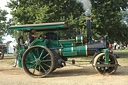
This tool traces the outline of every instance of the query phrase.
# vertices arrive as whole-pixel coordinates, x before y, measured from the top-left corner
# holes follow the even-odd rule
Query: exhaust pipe
[[[89,16],[87,16],[86,19],[87,32],[87,43],[90,44],[92,43],[92,39],[91,26],[91,17]]]

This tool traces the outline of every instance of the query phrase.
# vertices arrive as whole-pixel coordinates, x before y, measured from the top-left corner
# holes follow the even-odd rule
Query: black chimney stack
[[[90,16],[88,16],[86,17],[86,21],[87,33],[87,43],[90,44],[92,43],[92,39],[91,34],[92,36],[91,31],[91,20]]]

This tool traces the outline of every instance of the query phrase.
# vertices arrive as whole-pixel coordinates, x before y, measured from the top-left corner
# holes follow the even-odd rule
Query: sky
[[[0,0],[0,8],[3,9],[4,9],[9,13],[10,13],[10,9],[7,7],[4,6],[8,3],[6,2],[10,2],[10,0]],[[12,17],[10,14],[7,15],[8,19]]]

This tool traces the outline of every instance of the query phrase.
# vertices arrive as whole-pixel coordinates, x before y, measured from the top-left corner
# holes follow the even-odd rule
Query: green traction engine
[[[31,76],[36,77],[44,77],[55,70],[55,69],[66,66],[66,61],[68,61],[68,58],[71,57],[85,57],[90,55],[94,55],[91,61],[92,65],[96,71],[100,73],[101,74],[111,74],[115,72],[117,70],[118,64],[117,60],[113,55],[109,54],[109,52],[106,48],[106,41],[105,39],[101,39],[100,42],[96,42],[92,43],[91,36],[91,29],[90,18],[87,18],[87,42],[85,43],[84,41],[85,39],[83,35],[76,35],[76,38],[74,39],[66,39],[62,40],[59,36],[58,30],[64,30],[68,28],[67,24],[64,22],[46,23],[38,24],[22,25],[12,26],[8,29],[11,30],[19,30],[24,32],[28,32],[32,29],[36,29],[37,32],[44,32],[48,31],[46,34],[35,39],[32,43],[28,45],[24,44],[24,35],[19,37],[18,40],[18,47],[17,45],[18,53],[19,67],[23,67],[24,71]],[[56,31],[57,33],[53,32]]]

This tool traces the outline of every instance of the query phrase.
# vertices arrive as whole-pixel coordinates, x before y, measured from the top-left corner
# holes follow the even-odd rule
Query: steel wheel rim
[[[23,67],[25,71],[25,72],[34,77],[44,77],[50,73],[53,69],[54,63],[53,55],[51,51],[47,48],[42,46],[34,46],[30,48],[24,53],[22,64],[23,62]]]
[[[113,55],[109,54],[109,64],[112,65],[110,64],[114,64],[117,66],[111,67],[99,67],[101,66],[97,67],[96,66],[96,65],[100,65],[105,63],[105,53],[100,54],[98,57],[97,56],[94,60],[94,66],[95,70],[101,74],[104,74],[102,75],[106,74],[110,74],[114,73],[117,69],[118,66],[117,65],[118,63],[116,59]]]

